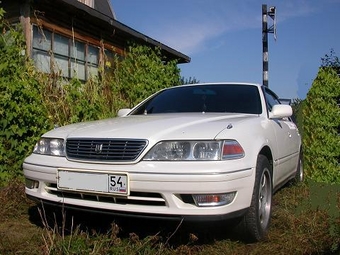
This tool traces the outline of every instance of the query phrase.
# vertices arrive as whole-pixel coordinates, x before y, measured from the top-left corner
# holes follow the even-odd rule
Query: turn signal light
[[[224,142],[223,149],[223,153],[222,158],[225,159],[235,159],[244,157],[245,154],[243,149],[242,147],[237,141],[233,140],[227,140]]]

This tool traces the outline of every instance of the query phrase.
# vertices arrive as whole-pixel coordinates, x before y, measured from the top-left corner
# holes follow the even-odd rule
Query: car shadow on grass
[[[182,245],[194,244],[198,245],[205,244],[212,244],[219,240],[224,240],[228,239],[232,241],[236,241],[240,239],[234,233],[233,229],[236,224],[237,220],[209,222],[188,222],[181,220],[157,220],[145,218],[126,217],[97,213],[52,207],[44,205],[38,205],[29,207],[29,218],[30,222],[42,228],[55,231],[63,235],[69,235],[73,233],[75,228],[89,235],[106,235],[111,232],[115,231],[118,237],[124,239],[138,238],[140,240],[151,237],[156,237],[161,242],[165,243],[174,247]]]

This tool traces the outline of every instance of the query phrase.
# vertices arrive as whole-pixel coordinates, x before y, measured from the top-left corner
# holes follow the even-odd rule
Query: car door
[[[274,166],[276,171],[273,174],[274,184],[279,183],[285,180],[295,172],[297,163],[298,162],[299,144],[300,139],[297,127],[293,121],[289,118],[281,118],[279,119],[271,119],[270,121],[273,128],[275,132],[276,138],[277,143],[278,155],[274,155]],[[281,104],[276,94],[267,88],[265,88],[265,94],[268,111],[271,111],[272,107],[276,104]]]

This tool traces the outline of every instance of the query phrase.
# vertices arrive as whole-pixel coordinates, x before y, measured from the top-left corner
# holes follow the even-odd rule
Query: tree
[[[321,67],[323,68],[327,68],[329,67],[333,69],[337,72],[338,75],[340,75],[340,62],[339,57],[336,56],[335,53],[334,49],[331,49],[329,54],[325,54],[325,57],[321,58]]]
[[[195,77],[189,77],[188,79],[183,77],[181,77],[180,84],[192,84],[199,83],[199,79],[198,81]]]

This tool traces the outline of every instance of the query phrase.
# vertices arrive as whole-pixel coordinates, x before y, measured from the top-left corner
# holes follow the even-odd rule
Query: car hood
[[[214,139],[221,132],[226,129],[234,129],[243,123],[259,117],[257,115],[243,114],[222,114],[182,113],[180,114],[165,114],[143,115],[133,115],[103,120],[74,124],[58,128],[49,132],[44,135],[49,137],[68,138],[125,138],[154,140],[179,139]]]

